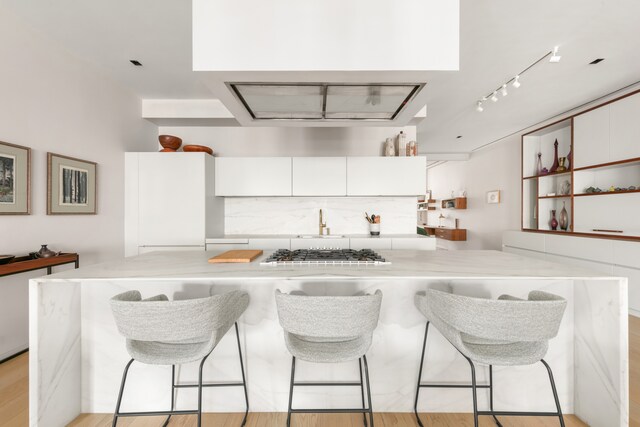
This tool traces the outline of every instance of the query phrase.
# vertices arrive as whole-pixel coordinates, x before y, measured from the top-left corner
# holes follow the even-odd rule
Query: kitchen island
[[[592,426],[628,426],[628,370],[627,279],[498,251],[380,251],[381,255],[392,264],[372,266],[266,266],[259,263],[270,254],[270,250],[251,264],[209,264],[206,260],[217,252],[155,252],[30,280],[30,425],[35,426],[57,426],[66,424],[82,413],[106,413],[114,411],[122,370],[128,360],[124,340],[116,330],[108,302],[113,295],[133,288],[141,291],[144,297],[164,293],[173,299],[201,297],[237,289],[248,291],[252,301],[239,323],[252,412],[286,411],[291,360],[284,343],[275,308],[274,291],[301,290],[312,295],[349,295],[381,289],[383,296],[380,321],[368,354],[374,412],[401,412],[412,411],[425,321],[412,302],[415,294],[431,286],[466,295],[493,298],[505,293],[525,298],[530,290],[541,289],[561,295],[569,301],[558,336],[551,341],[547,360],[553,369],[564,414],[573,413]],[[524,410],[547,411],[554,408],[546,373],[541,364],[523,367],[494,368],[494,401],[496,410]],[[121,410],[161,410],[170,406],[170,367],[132,365]],[[469,365],[438,333],[430,334],[423,381],[470,383]],[[205,366],[205,381],[229,381],[239,379],[240,374],[234,337],[229,333],[219,344]],[[311,388],[296,394],[295,407],[346,407],[359,404],[359,391],[349,388]],[[420,412],[471,412],[471,390],[429,390],[421,394]],[[320,365],[301,362],[295,372],[300,380],[352,380],[358,376],[357,364]],[[206,390],[203,399],[203,411],[244,412],[241,389]],[[178,409],[192,408],[196,403],[196,391],[180,390],[176,401]],[[180,367],[179,381],[192,381],[196,378],[197,363]],[[488,406],[488,393],[481,390],[478,401],[481,408]],[[488,367],[478,367],[479,382],[487,379]]]

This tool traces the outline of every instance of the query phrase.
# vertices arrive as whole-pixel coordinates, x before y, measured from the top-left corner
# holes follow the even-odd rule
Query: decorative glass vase
[[[550,173],[556,172],[556,169],[557,171],[559,165],[558,150],[558,144],[557,138],[554,143],[554,160],[553,164],[550,169],[549,172]]]
[[[565,231],[567,231],[569,224],[568,214],[565,206],[565,202],[563,202],[563,207],[560,213],[560,217],[559,224],[561,229]]]
[[[551,213],[552,217],[550,221],[550,225],[552,230],[557,230],[558,224],[558,222],[556,218],[556,210],[551,210]]]
[[[540,153],[538,153],[537,158],[536,171],[536,175],[541,175],[542,171],[542,165],[541,158],[542,154]]]

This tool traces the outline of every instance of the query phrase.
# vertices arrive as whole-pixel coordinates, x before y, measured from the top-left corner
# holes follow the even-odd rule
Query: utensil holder
[[[373,236],[379,236],[380,234],[380,223],[370,223],[369,226],[370,230],[370,234]]]

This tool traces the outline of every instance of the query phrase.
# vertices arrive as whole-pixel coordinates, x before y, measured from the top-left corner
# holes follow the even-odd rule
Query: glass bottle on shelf
[[[556,218],[556,210],[551,210],[551,217],[552,215],[550,222],[551,230],[555,231],[556,229],[557,231],[558,223],[558,222]]]
[[[560,218],[559,223],[560,227],[563,231],[567,231],[569,223],[568,214],[566,208],[564,200],[563,202],[563,207],[560,213]]]
[[[542,165],[541,158],[542,154],[540,153],[537,154],[536,174],[537,176],[541,175],[542,169]]]

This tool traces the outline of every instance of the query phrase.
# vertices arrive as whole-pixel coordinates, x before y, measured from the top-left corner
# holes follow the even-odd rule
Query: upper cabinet
[[[624,98],[609,105],[610,109],[610,142],[609,161],[611,162],[640,157],[640,93]]]
[[[619,100],[579,115],[575,116],[574,120],[575,168],[579,168],[640,157],[640,93]]]
[[[292,196],[292,159],[288,157],[220,157],[216,159],[215,178],[215,196]]]
[[[292,192],[293,196],[347,196],[347,159],[344,157],[293,157],[293,187]]]
[[[347,157],[347,196],[413,196],[426,193],[427,172],[426,167],[426,157]]]

